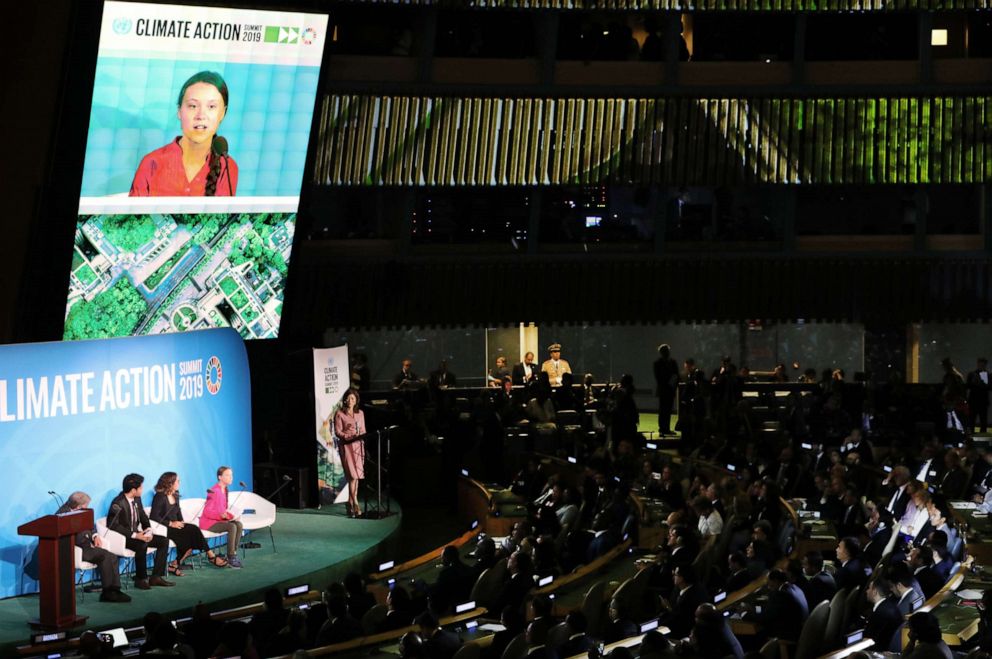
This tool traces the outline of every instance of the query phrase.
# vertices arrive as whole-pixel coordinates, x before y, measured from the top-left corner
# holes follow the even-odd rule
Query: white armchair
[[[243,527],[246,531],[252,531],[264,529],[268,529],[274,554],[276,552],[272,528],[276,520],[276,505],[254,492],[244,492],[238,503],[241,510],[241,519]]]
[[[126,538],[121,534],[111,529],[107,529],[107,517],[97,519],[95,524],[97,532],[101,539],[103,548],[115,555],[126,560],[125,574],[130,575],[134,573],[135,565],[135,553],[126,547]],[[147,550],[147,555],[150,556],[156,551],[155,547],[149,546]]]
[[[74,563],[76,575],[75,582],[77,586],[85,583],[84,578],[85,573],[89,571],[96,570],[98,566],[90,562],[84,560],[82,556],[82,548],[74,544]],[[81,590],[83,600],[85,601],[85,589]]]

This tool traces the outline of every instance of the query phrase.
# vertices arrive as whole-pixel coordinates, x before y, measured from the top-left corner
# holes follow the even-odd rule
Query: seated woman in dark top
[[[176,545],[177,559],[169,564],[169,572],[175,576],[183,576],[180,564],[195,550],[205,551],[212,564],[218,567],[226,567],[227,561],[222,557],[218,556],[210,549],[198,525],[185,523],[179,503],[179,476],[171,471],[162,474],[157,482],[151,508],[150,519],[167,527],[168,538]]]

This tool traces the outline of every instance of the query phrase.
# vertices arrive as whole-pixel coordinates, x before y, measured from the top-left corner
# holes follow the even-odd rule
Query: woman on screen
[[[228,88],[223,78],[217,72],[201,71],[188,79],[180,90],[177,103],[182,134],[166,145],[144,156],[135,174],[129,196],[234,196],[237,188],[238,171],[237,164],[228,154],[227,140],[216,134],[228,109]]]
[[[156,484],[149,517],[157,523],[167,527],[167,536],[176,546],[176,559],[167,565],[170,574],[179,577],[183,576],[182,563],[195,550],[205,551],[209,560],[217,567],[224,567],[228,564],[225,559],[215,554],[209,547],[200,529],[196,525],[185,523],[179,502],[179,488],[180,480],[176,472],[169,471],[162,474]]]
[[[358,517],[362,515],[358,502],[358,492],[360,480],[364,478],[364,460],[365,456],[364,435],[367,430],[363,411],[359,408],[360,398],[357,390],[351,388],[345,393],[341,408],[334,414],[334,433],[337,439],[340,454],[349,490],[348,515]]]
[[[215,533],[227,533],[227,564],[233,568],[241,568],[242,564],[236,553],[244,530],[242,523],[231,509],[231,503],[228,499],[228,490],[233,480],[233,470],[226,466],[220,466],[217,471],[217,483],[207,491],[207,499],[199,519],[199,526],[201,530],[205,530]]]

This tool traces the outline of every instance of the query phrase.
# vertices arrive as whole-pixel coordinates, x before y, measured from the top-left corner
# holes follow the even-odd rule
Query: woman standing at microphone
[[[169,573],[178,577],[184,576],[181,567],[184,560],[195,550],[205,551],[212,564],[218,567],[224,567],[228,564],[225,559],[215,554],[209,547],[200,528],[191,524],[185,524],[179,502],[179,488],[180,480],[176,472],[169,471],[162,474],[156,484],[149,517],[153,521],[167,527],[167,536],[176,546],[176,555],[177,559],[168,564]]]
[[[216,72],[202,71],[195,74],[184,83],[179,93],[177,115],[180,122],[182,134],[166,145],[149,153],[142,158],[133,180],[129,196],[234,196],[237,188],[238,169],[236,162],[228,154],[227,140],[216,134],[226,115],[229,95],[225,80]]]
[[[233,470],[226,466],[220,466],[217,471],[218,482],[208,490],[207,499],[199,519],[199,528],[214,533],[227,533],[228,537],[227,548],[227,562],[229,566],[236,569],[243,567],[237,553],[243,531],[242,524],[229,509],[228,496],[228,489],[233,481]]]
[[[357,389],[351,388],[345,393],[341,407],[334,415],[334,430],[343,467],[349,490],[348,513],[349,517],[362,517],[358,501],[358,491],[361,481],[364,477],[364,465],[365,455],[364,434],[367,430],[363,411],[359,408],[360,398]]]

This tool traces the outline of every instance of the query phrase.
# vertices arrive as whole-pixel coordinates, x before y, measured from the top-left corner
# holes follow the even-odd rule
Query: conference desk
[[[957,575],[954,575],[942,589],[923,605],[921,611],[929,610],[937,617],[941,630],[943,639],[950,647],[960,646],[970,639],[978,631],[979,617],[977,601],[981,596],[982,591],[992,588],[992,572],[980,567],[974,573],[966,566],[962,566]],[[903,648],[908,640],[905,631],[903,637]]]
[[[751,613],[747,618],[743,614],[745,610],[754,611],[767,600],[767,573],[753,581],[744,588],[728,594],[726,599],[716,604],[716,609],[724,613],[730,612],[728,623],[735,635],[742,636],[756,636],[760,630],[760,626]]]
[[[509,535],[514,524],[518,521],[526,520],[528,513],[525,500],[508,489],[504,489],[497,485],[485,484],[469,477],[460,475],[457,483],[459,515],[467,525],[478,520],[480,530],[493,537],[501,537]]]
[[[992,521],[987,514],[978,513],[975,509],[978,505],[967,501],[950,501],[951,514],[960,528],[964,529],[968,555],[974,558],[976,562],[982,565],[988,564],[992,566]]]

